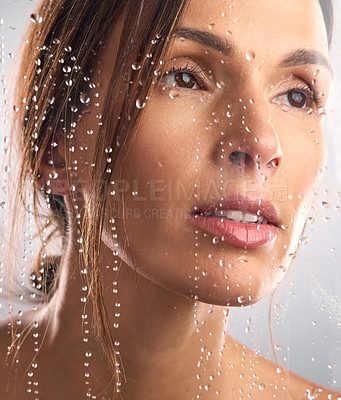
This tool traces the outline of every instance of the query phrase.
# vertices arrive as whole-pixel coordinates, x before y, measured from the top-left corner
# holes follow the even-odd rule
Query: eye
[[[304,109],[312,107],[316,102],[315,97],[313,93],[309,87],[297,87],[281,95],[276,97],[274,100],[279,103],[291,107],[299,109]]]
[[[162,77],[161,82],[167,85],[180,88],[196,90],[200,90],[201,88],[197,80],[194,76],[194,73],[187,71],[183,70],[177,71],[171,70],[171,71],[167,73]]]
[[[307,95],[301,92],[297,91],[292,91],[287,94],[287,98],[290,105],[297,108],[304,108],[307,104]]]

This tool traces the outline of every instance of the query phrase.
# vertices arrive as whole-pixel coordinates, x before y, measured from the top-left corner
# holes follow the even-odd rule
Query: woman
[[[34,205],[41,196],[52,214],[43,220],[41,232],[43,246],[32,282],[43,294],[44,306],[13,321],[11,336],[6,323],[1,334],[2,354],[11,346],[1,375],[2,399],[109,399],[114,397],[126,399],[295,399],[336,399],[338,394],[305,381],[251,352],[225,334],[229,307],[252,304],[276,289],[288,268],[306,220],[312,193],[320,181],[327,158],[322,125],[331,79],[328,50],[330,40],[331,4],[327,1],[235,0],[231,1],[177,0],[144,2],[44,0],[33,18],[18,77],[15,132],[22,156],[18,201],[25,198],[25,181],[34,189]],[[62,239],[61,259],[50,261],[45,248],[54,226]]]

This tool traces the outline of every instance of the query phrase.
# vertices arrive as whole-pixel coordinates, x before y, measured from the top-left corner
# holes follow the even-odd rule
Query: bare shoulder
[[[244,392],[250,393],[252,399],[261,400],[279,398],[277,399],[294,400],[312,399],[321,400],[341,400],[341,394],[318,385],[295,374],[277,365],[271,361],[258,354],[232,338],[230,337],[227,345],[230,355],[230,363],[234,362],[234,370],[238,370],[235,379],[238,379]]]

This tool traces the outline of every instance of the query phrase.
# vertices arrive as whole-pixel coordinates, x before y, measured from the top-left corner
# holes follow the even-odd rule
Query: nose
[[[229,167],[236,168],[252,174],[256,171],[260,174],[268,177],[277,171],[282,161],[283,156],[280,141],[269,112],[268,106],[265,101],[256,103],[254,100],[252,104],[244,105],[229,119],[229,123],[222,134],[225,139],[221,144],[225,142],[224,149],[224,156],[220,158],[220,164],[228,162]]]

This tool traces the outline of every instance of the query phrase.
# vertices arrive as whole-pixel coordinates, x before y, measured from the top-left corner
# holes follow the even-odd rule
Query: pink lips
[[[278,213],[272,203],[265,200],[251,199],[238,196],[227,199],[200,208],[190,215],[190,219],[193,224],[213,236],[218,237],[223,241],[235,246],[242,247],[255,248],[267,245],[276,239],[278,230]],[[232,210],[249,212],[250,213],[260,215],[266,219],[268,223],[242,223],[205,214],[220,210]]]

